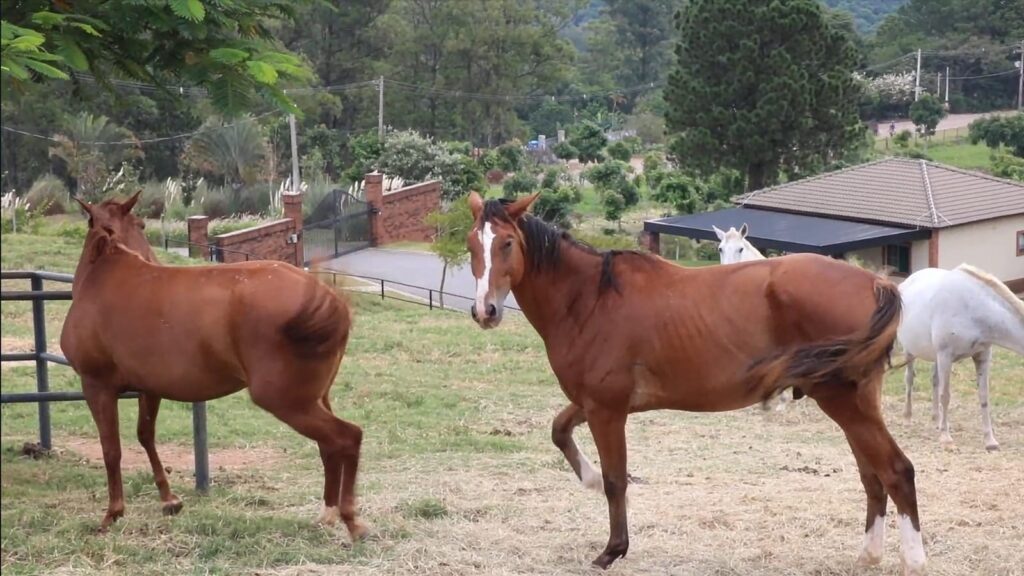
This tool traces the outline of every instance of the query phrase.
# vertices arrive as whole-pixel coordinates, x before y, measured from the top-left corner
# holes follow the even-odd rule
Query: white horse
[[[738,231],[734,227],[730,227],[728,231],[723,231],[715,226],[711,226],[719,239],[720,264],[728,264],[767,259],[764,255],[746,239],[749,229],[745,222]],[[779,411],[784,410],[790,399],[791,391],[785,390],[777,395],[778,402],[775,409]],[[766,410],[770,407],[767,400],[761,406]]]
[[[720,260],[721,264],[727,264],[765,259],[765,256],[746,239],[748,232],[748,227],[745,222],[738,231],[733,226],[726,232],[714,226],[712,227],[720,242],[719,246]]]
[[[1017,297],[999,280],[987,273],[966,264],[962,264],[952,271],[933,268],[924,269],[910,275],[899,287],[903,301],[903,314],[897,336],[906,353],[907,362],[905,379],[906,387],[905,418],[910,419],[912,414],[912,389],[914,377],[914,359],[919,358],[936,363],[933,375],[933,419],[937,422],[941,442],[952,443],[949,431],[948,408],[950,393],[950,374],[953,363],[971,356],[976,367],[978,391],[986,450],[998,450],[998,445],[993,432],[989,403],[989,375],[992,345],[999,345],[1024,356],[1024,301]]]

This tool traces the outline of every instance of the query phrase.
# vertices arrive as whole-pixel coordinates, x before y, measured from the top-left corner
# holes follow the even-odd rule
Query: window
[[[1016,237],[1017,245],[1017,249],[1016,253],[1018,257],[1024,256],[1024,230],[1022,230],[1017,232]]]
[[[883,254],[884,264],[892,268],[896,274],[906,275],[910,273],[911,264],[910,263],[910,245],[887,245],[883,247]]]

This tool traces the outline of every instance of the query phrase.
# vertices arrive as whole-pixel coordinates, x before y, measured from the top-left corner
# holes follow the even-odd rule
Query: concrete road
[[[429,291],[434,290],[433,300],[437,304],[443,266],[443,262],[432,253],[381,248],[368,248],[324,263],[322,268],[348,274],[384,279],[386,288],[426,300],[430,296]],[[475,297],[475,280],[468,264],[460,268],[448,270],[445,286],[445,307],[468,311]],[[519,309],[511,293],[505,303],[507,309]],[[400,282],[411,286],[398,285],[391,282]]]
[[[939,132],[949,130],[954,130],[960,128],[966,128],[970,123],[979,118],[996,115],[1003,115],[1015,113],[1015,111],[1005,111],[1003,112],[951,114],[942,119],[937,126],[936,131]],[[896,132],[897,134],[903,130],[907,130],[914,132],[915,128],[913,123],[909,120],[901,120],[896,122]],[[889,121],[884,121],[879,123],[879,135],[887,138],[889,131]],[[966,130],[961,131],[966,135]]]

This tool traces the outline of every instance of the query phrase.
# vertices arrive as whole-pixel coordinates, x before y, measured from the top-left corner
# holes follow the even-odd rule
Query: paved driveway
[[[393,282],[401,282],[415,287],[385,284],[389,290],[398,291],[427,300],[429,294],[428,289],[439,290],[443,263],[438,257],[431,253],[380,248],[369,248],[323,263],[324,268],[343,273],[382,279]],[[468,310],[475,298],[475,281],[468,264],[460,268],[448,270],[445,285],[445,307]],[[506,308],[519,308],[511,293],[506,301]],[[433,300],[437,302],[436,292]]]

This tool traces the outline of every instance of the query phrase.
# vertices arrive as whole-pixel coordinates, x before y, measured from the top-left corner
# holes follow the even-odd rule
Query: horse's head
[[[742,261],[747,243],[745,239],[748,233],[748,226],[744,223],[738,231],[733,227],[730,227],[728,231],[724,231],[714,226],[712,226],[720,242],[719,249],[721,264],[729,264]]]
[[[107,200],[97,204],[92,204],[76,198],[88,217],[89,230],[86,239],[86,249],[101,243],[105,245],[112,241],[118,242],[127,248],[138,253],[149,262],[156,262],[155,256],[143,232],[145,225],[144,220],[133,214],[132,210],[141,195],[141,190],[126,201]]]
[[[467,236],[467,245],[471,258],[471,268],[476,281],[476,298],[471,310],[471,316],[482,328],[487,329],[498,326],[502,320],[504,302],[510,290],[521,280],[525,270],[524,239],[516,222],[525,215],[538,194],[530,195],[509,203],[485,202],[475,191],[470,194],[469,203],[475,223]]]

